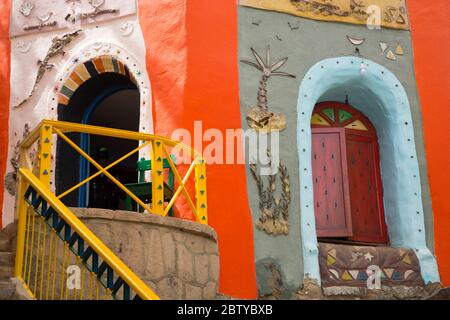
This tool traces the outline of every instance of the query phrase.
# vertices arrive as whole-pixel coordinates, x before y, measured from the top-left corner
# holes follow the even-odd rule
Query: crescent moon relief
[[[364,39],[358,39],[347,35],[347,39],[348,39],[350,43],[356,46],[362,45],[365,41],[366,39],[362,38]]]
[[[40,16],[37,16],[37,19],[43,23],[47,22],[52,16],[53,14],[53,12],[49,12],[45,14]]]
[[[120,25],[120,29],[122,36],[126,37],[131,35],[132,34],[134,30],[134,26],[133,23],[129,22],[124,22]]]

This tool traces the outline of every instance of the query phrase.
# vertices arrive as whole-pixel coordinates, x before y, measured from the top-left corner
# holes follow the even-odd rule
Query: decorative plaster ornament
[[[298,30],[300,28],[299,23],[296,24],[298,25],[294,26],[289,22],[287,23],[291,31]]]
[[[53,14],[53,12],[49,12],[45,14],[40,16],[37,16],[38,20],[42,22],[43,23],[47,22],[52,16]]]
[[[395,50],[395,54],[402,56],[405,54],[403,47],[399,44],[398,44]]]
[[[87,59],[88,58],[92,55],[91,54],[90,50],[85,50],[85,52],[84,50],[82,54],[83,56],[83,57]]]
[[[104,4],[105,0],[89,0],[89,4],[97,10],[100,7]]]
[[[397,59],[393,51],[391,50],[389,50],[386,56],[387,59],[394,61],[398,60]]]
[[[259,198],[260,217],[256,223],[256,228],[270,235],[289,235],[289,206],[291,202],[290,182],[287,167],[280,161],[278,172],[267,177],[268,183],[266,187],[263,181],[263,176],[258,174],[258,169],[256,164],[251,164],[250,169],[257,186]],[[279,174],[281,185],[281,197],[275,197],[277,186],[276,178]],[[268,167],[272,167],[272,158],[269,150],[267,150],[267,154],[269,162]]]
[[[339,279],[339,275],[338,271],[334,270],[335,269],[331,269],[329,270],[332,275],[335,275],[333,276],[337,279]],[[332,278],[331,275],[330,278]]]
[[[109,54],[111,50],[111,46],[107,44],[104,44],[101,49],[100,52],[101,54],[106,55],[104,54]]]
[[[134,26],[132,22],[122,22],[120,26],[121,35],[125,37],[129,36],[133,33],[134,29]]]
[[[65,55],[64,48],[78,37],[82,30],[77,30],[77,31],[63,35],[62,37],[57,37],[53,38],[52,43],[50,47],[44,60],[38,62],[39,67],[35,82],[33,87],[30,93],[27,98],[26,98],[21,102],[12,108],[19,108],[29,100],[35,92],[40,82],[44,76],[47,71],[53,69],[54,65],[49,63],[50,59],[60,55]]]
[[[17,48],[18,48],[20,53],[25,53],[29,52],[32,46],[32,42],[30,41],[24,40],[17,42]]]
[[[278,62],[272,63],[271,59],[270,46],[268,46],[266,54],[266,61],[263,60],[253,48],[251,48],[252,53],[255,58],[257,63],[246,60],[242,60],[240,61],[257,69],[263,73],[262,77],[259,84],[258,97],[257,95],[258,106],[252,109],[247,115],[247,120],[250,127],[256,130],[265,132],[276,131],[283,131],[286,127],[286,117],[282,114],[275,114],[269,111],[267,95],[267,81],[273,76],[284,76],[294,78],[297,76],[288,73],[277,71],[279,69],[285,64],[288,59],[287,57],[282,59]]]
[[[374,256],[369,253],[371,252],[369,252],[365,254],[364,257],[365,259],[371,262],[374,257]]]
[[[347,35],[347,40],[348,38],[349,42],[356,46],[362,45],[365,41],[366,40],[365,38],[361,39],[354,38],[352,37]]]
[[[99,51],[103,46],[103,44],[101,43],[94,43],[92,46],[92,47],[95,51]]]
[[[382,53],[386,52],[386,51],[388,48],[388,44],[384,42],[380,42],[380,46]]]
[[[32,9],[33,11],[34,5],[32,3],[26,2],[20,7],[20,12],[24,15],[22,16],[28,17],[31,13]]]

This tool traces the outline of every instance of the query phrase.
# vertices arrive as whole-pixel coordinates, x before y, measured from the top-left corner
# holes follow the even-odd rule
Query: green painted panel
[[[352,118],[353,116],[352,114],[344,110],[340,110],[338,111],[339,117],[339,122],[342,123]]]
[[[323,112],[330,120],[332,120],[333,124],[336,121],[335,116],[334,109],[330,108],[328,109],[324,109]]]

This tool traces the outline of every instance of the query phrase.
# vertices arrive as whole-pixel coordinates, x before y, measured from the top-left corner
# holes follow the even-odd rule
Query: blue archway
[[[439,276],[435,258],[426,244],[424,213],[422,201],[420,175],[414,136],[414,130],[409,101],[405,90],[395,75],[384,67],[369,60],[356,57],[339,57],[320,61],[308,71],[300,86],[297,108],[298,116],[297,142],[299,155],[301,222],[303,248],[304,270],[305,276],[320,281],[318,258],[318,245],[315,224],[311,158],[311,130],[310,123],[313,110],[316,103],[329,100],[342,101],[347,93],[351,98],[351,103],[366,115],[377,129],[380,149],[380,163],[384,189],[384,205],[390,240],[393,247],[402,247],[414,249],[419,259],[424,282],[439,282]]]

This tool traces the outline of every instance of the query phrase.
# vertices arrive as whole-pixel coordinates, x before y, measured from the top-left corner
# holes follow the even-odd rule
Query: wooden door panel
[[[375,243],[387,243],[386,227],[384,220],[381,184],[381,179],[379,175],[379,165],[376,142],[374,138],[348,134],[346,139],[347,151],[349,188],[350,192],[353,233],[351,240],[362,242]]]
[[[346,163],[346,153],[342,151],[345,144],[345,138],[344,131],[340,129],[313,129],[312,147],[312,160],[314,195],[314,202],[316,222],[316,226],[318,237],[348,237],[352,235],[351,220],[351,216],[346,189],[347,180],[342,165]]]

